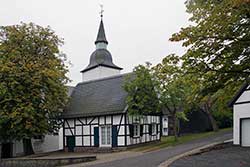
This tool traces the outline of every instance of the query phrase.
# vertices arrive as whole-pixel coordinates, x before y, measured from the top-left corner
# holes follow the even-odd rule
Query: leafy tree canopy
[[[128,94],[127,99],[128,109],[128,113],[132,115],[144,115],[156,113],[159,111],[159,100],[157,91],[158,85],[157,81],[154,79],[154,75],[150,69],[150,65],[149,62],[146,66],[140,65],[134,68],[133,73],[128,76],[124,85],[124,88]]]
[[[69,80],[66,76],[67,71],[67,66],[65,63],[65,55],[60,52],[59,47],[64,43],[49,27],[45,28],[31,23],[28,24],[22,23],[20,25],[6,26],[1,26],[0,29],[0,108],[0,140],[4,141],[17,139],[18,140],[26,138],[28,139],[38,135],[42,135],[58,129],[58,121],[56,118],[59,116],[63,109],[67,100],[67,89],[65,85]]]
[[[186,1],[187,12],[191,14],[190,20],[195,24],[181,29],[179,33],[173,34],[171,41],[182,41],[184,46],[189,48],[182,58],[184,62],[184,66],[188,71],[188,72],[202,75],[207,85],[203,87],[207,89],[203,93],[212,93],[218,91],[218,90],[238,81],[241,81],[248,77],[250,73],[250,2],[247,0],[190,0]]]
[[[183,68],[182,70],[181,65],[180,58],[176,55],[172,54],[167,56],[162,60],[162,62],[158,64],[153,68],[156,78],[160,84],[159,88],[161,105],[163,109],[164,110],[168,111],[168,112],[173,119],[173,131],[175,138],[175,140],[177,140],[178,134],[178,119],[182,119],[187,121],[187,119],[184,111],[187,103],[186,102],[186,97],[189,93],[190,89],[186,79],[187,79],[183,72]]]
[[[185,100],[189,87],[186,83],[186,77],[182,74],[184,74],[182,69],[181,66],[180,58],[176,55],[172,54],[167,56],[163,59],[161,63],[157,64],[153,69],[154,69],[156,75],[155,75],[160,84],[160,95],[161,102],[164,108],[166,108],[170,112],[176,112],[177,110],[181,110],[183,109],[185,104]]]

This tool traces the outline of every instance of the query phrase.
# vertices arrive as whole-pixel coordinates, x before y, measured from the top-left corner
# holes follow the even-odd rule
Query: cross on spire
[[[103,8],[103,4],[100,4],[100,8],[101,8],[100,14],[101,18],[103,17],[104,9]]]

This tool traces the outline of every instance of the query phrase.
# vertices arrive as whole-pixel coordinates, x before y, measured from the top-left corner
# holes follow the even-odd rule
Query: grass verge
[[[181,144],[194,140],[204,138],[215,135],[215,134],[232,130],[232,128],[225,128],[227,129],[222,129],[217,132],[210,131],[212,132],[197,133],[184,135],[178,138],[178,141],[175,141],[173,136],[163,137],[162,137],[160,142],[155,144],[151,144],[134,148],[130,149],[131,151],[142,152],[147,152],[156,150],[167,147],[171,146],[175,146]]]

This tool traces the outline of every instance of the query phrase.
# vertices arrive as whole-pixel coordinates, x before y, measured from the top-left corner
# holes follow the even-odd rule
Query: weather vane
[[[101,19],[103,16],[104,11],[103,8],[103,4],[100,4],[101,12],[100,10]]]

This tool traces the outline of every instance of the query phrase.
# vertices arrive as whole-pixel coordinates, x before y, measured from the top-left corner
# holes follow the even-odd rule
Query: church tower
[[[95,43],[96,47],[96,50],[91,54],[89,64],[85,69],[81,71],[82,75],[82,80],[83,82],[91,80],[98,79],[111,76],[120,74],[120,72],[122,69],[114,64],[113,62],[111,53],[107,50],[108,41],[107,41],[104,28],[103,19],[102,14],[99,28],[97,36]]]

